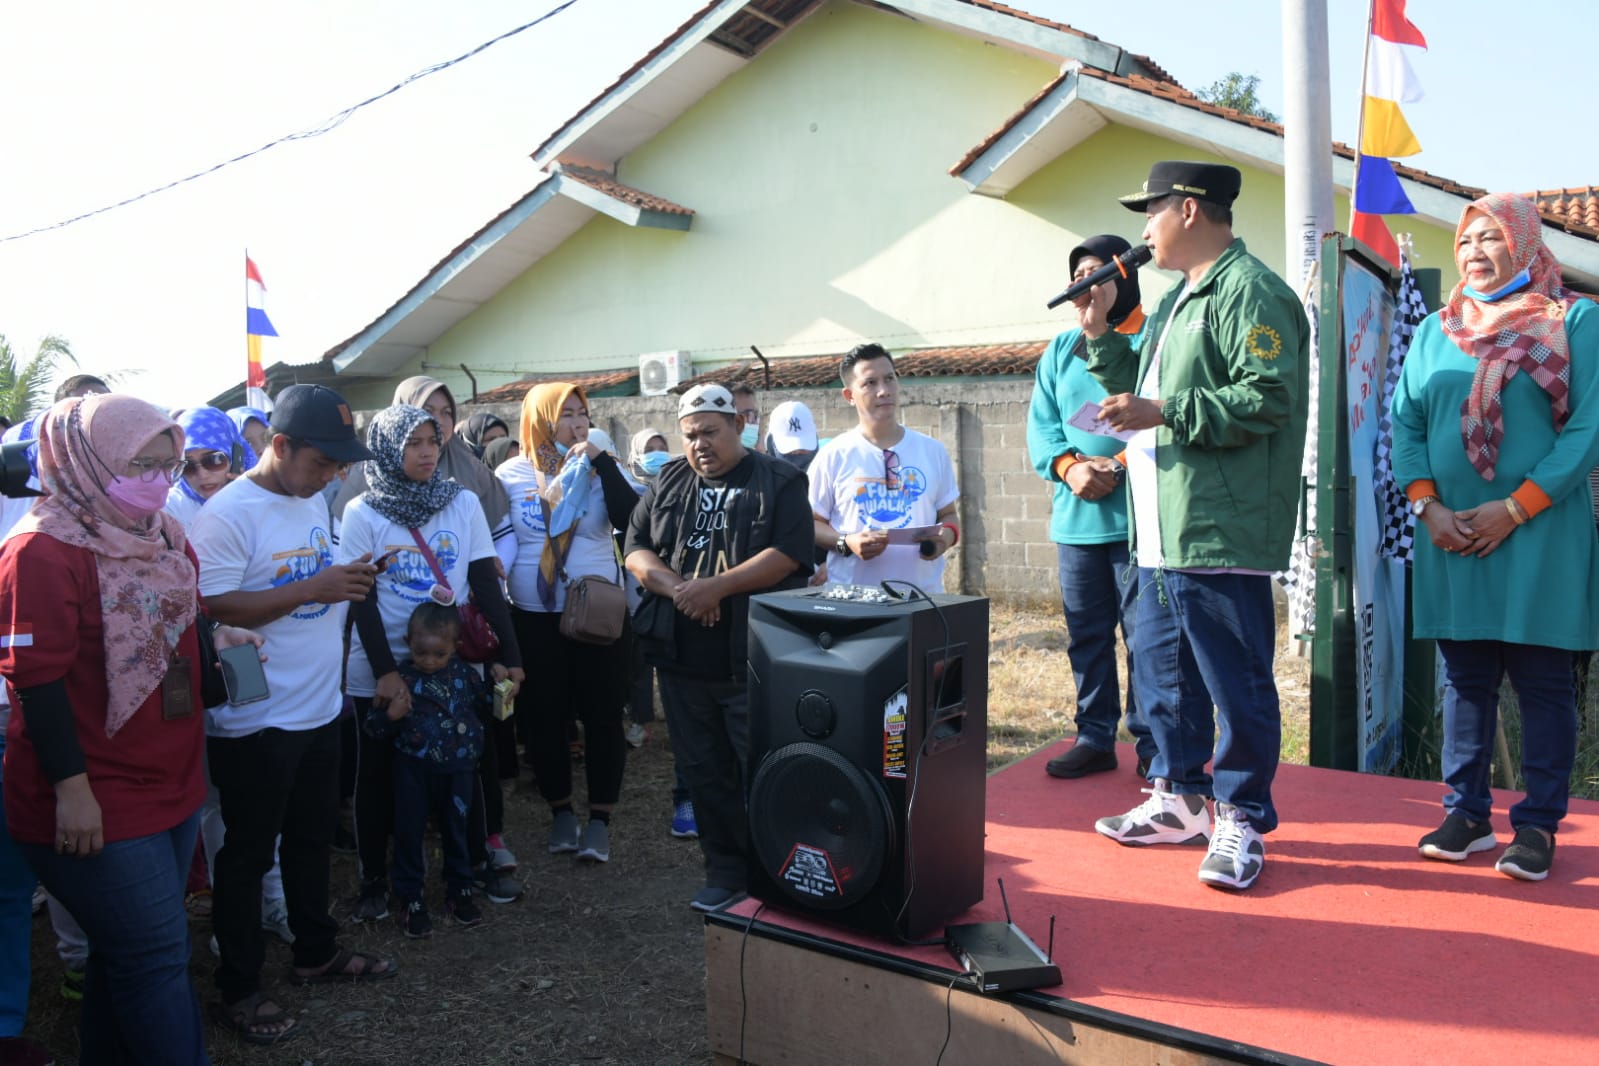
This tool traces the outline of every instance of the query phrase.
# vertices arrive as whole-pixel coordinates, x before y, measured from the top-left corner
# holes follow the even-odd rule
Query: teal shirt
[[[1053,485],[1050,537],[1057,544],[1089,545],[1126,542],[1128,535],[1125,481],[1100,500],[1084,500],[1074,495],[1053,469],[1055,459],[1073,449],[1088,455],[1115,456],[1125,446],[1116,438],[1095,434],[1067,425],[1066,420],[1087,402],[1100,403],[1108,394],[1089,372],[1084,358],[1072,354],[1082,336],[1079,328],[1059,334],[1041,357],[1036,370],[1036,381],[1028,412],[1028,449],[1031,463],[1040,476]],[[1130,334],[1127,339],[1136,347],[1141,334]]]
[[[1443,505],[1458,511],[1505,498],[1530,478],[1554,503],[1516,530],[1486,558],[1447,553],[1434,546],[1418,521],[1414,562],[1414,632],[1417,637],[1458,640],[1485,640],[1577,650],[1599,648],[1599,550],[1587,477],[1599,460],[1599,307],[1584,299],[1567,314],[1566,325],[1570,355],[1569,420],[1559,433],[1554,428],[1548,394],[1523,371],[1510,378],[1501,392],[1504,428],[1493,481],[1484,480],[1468,460],[1460,431],[1462,406],[1468,396],[1476,363],[1444,334],[1436,312],[1420,325],[1401,373],[1392,409],[1393,475],[1402,489],[1420,478],[1435,481]]]

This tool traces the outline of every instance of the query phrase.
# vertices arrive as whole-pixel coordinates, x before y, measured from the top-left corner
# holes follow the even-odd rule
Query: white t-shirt
[[[398,552],[374,584],[378,607],[390,651],[397,663],[409,655],[404,639],[411,614],[419,604],[429,600],[436,577],[406,526],[397,525],[373,509],[363,493],[347,505],[338,534],[337,561],[350,562],[369,552],[373,560],[390,551]],[[418,530],[431,549],[459,603],[465,603],[469,594],[468,567],[472,561],[494,557],[495,549],[480,501],[472,492],[464,489]],[[358,631],[352,633],[345,688],[351,696],[371,697],[375,692],[375,679]]]
[[[546,610],[537,588],[538,570],[546,539],[546,526],[539,495],[540,486],[536,467],[525,458],[519,457],[501,465],[495,472],[505,487],[510,501],[510,516],[517,543],[516,555],[507,577],[509,599],[514,606],[525,611],[542,612]],[[577,523],[565,563],[565,572],[569,581],[594,574],[614,583],[619,580],[619,568],[601,481],[597,473],[592,478],[587,511]],[[554,612],[564,610],[565,583],[557,580]]]
[[[178,486],[174,486],[169,492],[163,510],[178,520],[185,530],[189,529],[202,509],[202,503],[193,499]]]
[[[818,451],[808,469],[810,504],[814,513],[827,520],[842,535],[869,529],[893,530],[935,525],[938,512],[960,498],[950,454],[940,441],[903,426],[903,436],[892,448],[885,450],[870,443],[857,427],[835,437]],[[921,557],[918,544],[889,544],[881,555],[871,560],[830,554],[828,561],[828,580],[838,583],[874,585],[886,579],[908,580],[929,593],[943,591],[944,555],[930,561]]]
[[[304,498],[276,494],[242,476],[211,497],[187,531],[200,565],[199,588],[203,598],[235,591],[262,591],[309,578],[335,563],[329,506],[320,495]],[[265,670],[270,694],[267,699],[238,706],[225,704],[207,711],[206,731],[210,736],[241,737],[272,727],[298,732],[322,726],[339,715],[342,704],[339,682],[342,640],[347,604],[325,604],[307,601],[285,616],[254,629],[264,637]]]

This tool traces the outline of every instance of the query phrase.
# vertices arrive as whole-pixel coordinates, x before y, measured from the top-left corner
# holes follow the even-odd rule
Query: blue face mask
[[[749,448],[755,448],[759,442],[759,427],[755,425],[745,424],[740,434],[740,440],[744,447]]]
[[[1490,293],[1480,293],[1468,286],[1464,287],[1464,295],[1483,302],[1493,302],[1518,291],[1530,283],[1530,268],[1521,271],[1505,285]]]
[[[553,440],[552,442],[559,456],[564,457],[570,452],[570,446],[564,444],[558,440]]]
[[[658,475],[663,467],[671,460],[670,454],[664,451],[648,452],[639,459],[638,466],[645,476],[654,477]]]

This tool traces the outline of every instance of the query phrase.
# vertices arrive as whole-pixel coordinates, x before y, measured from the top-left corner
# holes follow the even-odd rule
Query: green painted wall
[[[826,4],[620,165],[619,179],[697,210],[690,232],[635,229],[599,216],[435,343],[424,358],[432,373],[466,396],[465,376],[434,365],[502,369],[478,375],[484,389],[511,379],[511,371],[543,373],[627,366],[642,352],[687,348],[699,369],[746,357],[752,342],[772,357],[840,351],[867,337],[898,348],[1045,338],[1072,323],[1071,312],[1047,312],[1043,303],[1066,283],[1066,254],[1085,234],[1112,231],[1136,240],[1143,218],[1118,207],[1113,198],[1139,187],[1153,159],[1205,157],[1193,149],[1126,127],[1110,126],[1033,176],[1004,201],[972,194],[946,171],[1056,74],[1051,65],[854,3]],[[1281,177],[1247,170],[1236,227],[1255,253],[1279,269],[1283,258]],[[1449,235],[1436,230],[1419,242],[1424,261],[1449,267]],[[393,385],[349,383],[357,407],[383,406]],[[1149,270],[1145,301],[1157,297],[1168,279]],[[418,359],[389,380],[420,372]]]

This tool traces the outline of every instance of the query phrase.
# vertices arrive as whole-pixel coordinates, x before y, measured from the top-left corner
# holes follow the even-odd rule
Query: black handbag
[[[676,609],[673,600],[668,597],[661,597],[646,589],[643,593],[641,601],[633,613],[633,626],[636,638],[644,642],[670,644],[674,638]]]

